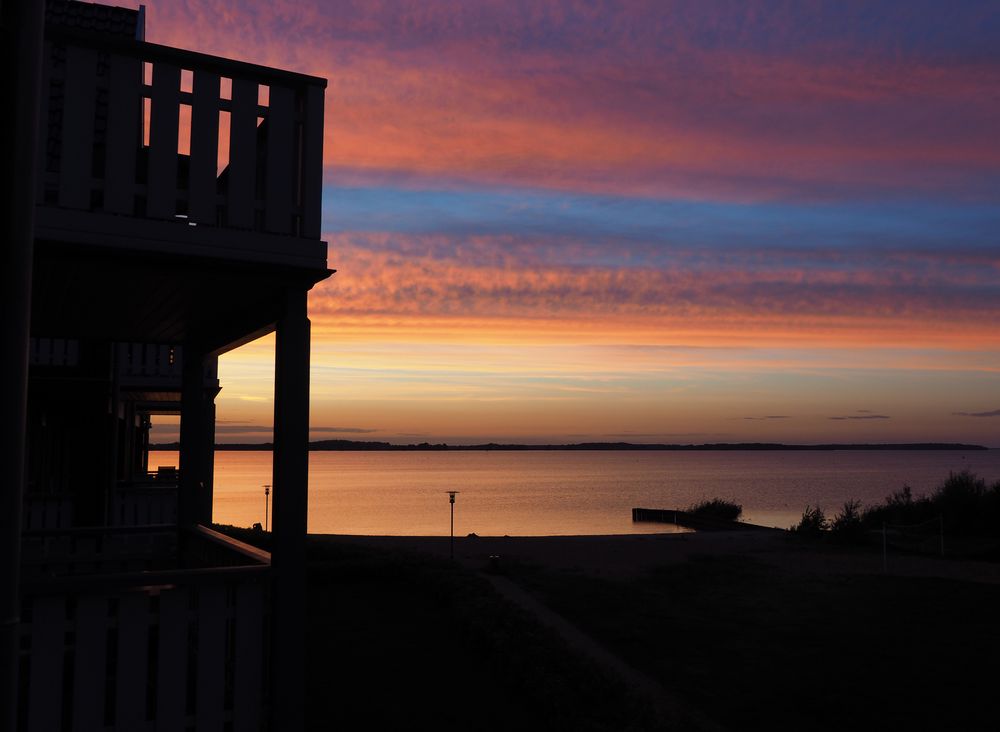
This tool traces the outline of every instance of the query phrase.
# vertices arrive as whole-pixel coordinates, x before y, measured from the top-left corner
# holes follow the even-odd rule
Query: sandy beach
[[[495,555],[501,565],[512,562],[533,564],[549,569],[573,571],[604,578],[627,578],[639,576],[658,566],[682,563],[705,557],[744,557],[767,564],[791,576],[866,575],[883,573],[882,553],[878,547],[850,548],[799,540],[787,531],[726,531],[629,535],[522,537],[455,537],[455,558],[471,569],[486,569]],[[886,563],[889,576],[933,577],[976,582],[1000,583],[1000,563],[901,554],[890,549]],[[449,557],[450,546],[448,537],[315,535],[320,541],[384,549],[412,551],[440,557]]]

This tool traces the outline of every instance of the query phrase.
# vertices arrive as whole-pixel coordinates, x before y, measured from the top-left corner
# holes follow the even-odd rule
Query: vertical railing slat
[[[217,173],[218,153],[220,78],[218,74],[195,69],[193,81],[193,98],[190,158],[189,218],[198,223],[215,225],[216,221]]]
[[[31,662],[29,682],[27,728],[31,732],[59,729],[61,722],[61,709],[65,632],[65,597],[40,596],[33,599],[31,630]]]
[[[271,85],[269,96],[269,107],[267,121],[266,185],[265,192],[265,227],[268,232],[283,234],[291,233],[292,208],[295,180],[294,130],[295,126],[295,95],[291,89]]]
[[[107,598],[103,596],[83,596],[78,601],[76,613],[76,648],[73,699],[74,730],[85,730],[102,729],[104,721],[105,686],[107,679],[106,653],[107,647]]]
[[[302,164],[302,236],[310,238],[319,238],[321,226],[324,114],[324,90],[318,86],[308,86],[305,93]]]
[[[149,598],[145,593],[133,592],[122,595],[120,600],[118,615],[118,648],[116,702],[116,727],[123,730],[138,729],[145,721],[147,677],[148,671]]]
[[[198,667],[197,672],[198,692],[196,708],[196,729],[200,732],[224,729],[224,711],[225,667],[224,662],[226,618],[226,587],[220,586],[203,586],[199,591]]]
[[[176,213],[177,183],[180,71],[179,67],[158,61],[153,68],[150,129],[149,164],[147,190],[147,216],[154,218],[173,218]]]
[[[260,730],[263,659],[263,586],[255,583],[244,583],[237,588],[234,673],[233,726],[235,732],[256,732]]]
[[[160,594],[158,662],[157,730],[170,731],[185,729],[186,708],[188,644],[188,612],[189,594],[186,589],[174,589]]]
[[[22,523],[25,528],[29,530],[36,530],[41,528],[41,523],[44,512],[40,507],[40,499],[30,498],[25,501],[25,514],[22,519]]]
[[[252,229],[254,224],[254,204],[256,185],[256,148],[258,84],[247,80],[234,78],[232,84],[232,98],[230,132],[230,154],[228,172],[228,225],[237,228]]]
[[[147,344],[145,348],[144,363],[144,374],[148,376],[155,376],[158,372],[160,353],[160,348],[154,344]]]
[[[136,169],[136,158],[140,143],[142,104],[140,93],[142,63],[139,59],[115,54],[110,57],[110,81],[104,203],[105,211],[122,214],[132,214],[134,209]]]
[[[36,144],[36,202],[41,203],[45,202],[45,196],[49,138],[61,134],[61,130],[49,130],[49,106],[51,91],[51,70],[52,42],[46,41],[43,45],[41,72],[41,82],[39,98],[39,134]]]
[[[97,55],[95,50],[69,45],[67,52],[59,184],[59,205],[70,208],[89,209],[91,201],[90,194],[91,189],[97,71],[96,67]]]

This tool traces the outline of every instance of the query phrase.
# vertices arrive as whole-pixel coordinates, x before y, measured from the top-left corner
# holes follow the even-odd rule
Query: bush
[[[829,523],[821,507],[817,505],[816,507],[807,506],[798,525],[792,530],[805,534],[819,534],[829,528]]]
[[[954,536],[997,537],[1000,533],[1000,480],[989,486],[985,480],[967,470],[952,474],[929,496],[914,497],[911,488],[905,485],[900,489],[891,493],[882,503],[863,508],[858,500],[848,501],[832,522],[827,520],[819,506],[807,507],[798,526],[792,527],[793,531],[817,535],[827,529],[838,539],[861,539],[867,531],[878,531],[884,526],[912,527],[943,519],[945,532]]]
[[[843,506],[840,513],[836,516],[830,524],[831,531],[839,538],[847,540],[855,540],[864,536],[864,527],[862,521],[861,501],[857,500],[849,500]]]
[[[887,508],[901,510],[905,510],[911,507],[913,503],[912,488],[908,485],[904,484],[902,488],[890,494],[885,500],[885,504]]]
[[[686,512],[701,517],[721,520],[736,521],[742,514],[742,505],[735,502],[718,498],[714,498],[710,500],[704,500],[689,507]]]

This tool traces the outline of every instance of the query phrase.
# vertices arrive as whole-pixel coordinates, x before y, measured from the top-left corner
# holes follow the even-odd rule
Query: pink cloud
[[[580,3],[341,3],[241,2],[155,4],[149,11],[149,39],[329,77],[326,162],[333,179],[352,181],[410,177],[659,195],[756,199],[784,196],[840,197],[854,190],[938,192],[982,198],[995,188],[1000,156],[993,134],[1000,125],[1000,103],[991,92],[1000,82],[1000,66],[988,57],[980,60],[893,51],[894,35],[867,41],[820,37],[795,48],[791,38],[805,30],[751,5],[713,11],[689,4],[632,3],[616,12]],[[768,43],[744,35],[740,23],[767,35]],[[726,38],[726,45],[705,41],[714,35]]]

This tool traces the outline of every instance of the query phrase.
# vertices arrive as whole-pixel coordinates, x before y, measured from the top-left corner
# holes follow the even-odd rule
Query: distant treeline
[[[650,444],[619,442],[603,442],[539,445],[490,443],[474,445],[456,445],[423,443],[403,445],[396,445],[386,442],[339,440],[322,440],[310,442],[310,450],[317,451],[535,451],[594,451],[599,450],[622,451],[803,451],[866,450],[870,451],[889,450],[950,450],[969,451],[988,450],[985,446],[955,443],[851,444],[790,445],[777,443],[719,443],[694,445],[670,444]],[[273,442],[261,443],[222,443],[215,446],[218,451],[272,451]],[[149,445],[151,450],[179,450],[179,442]]]

